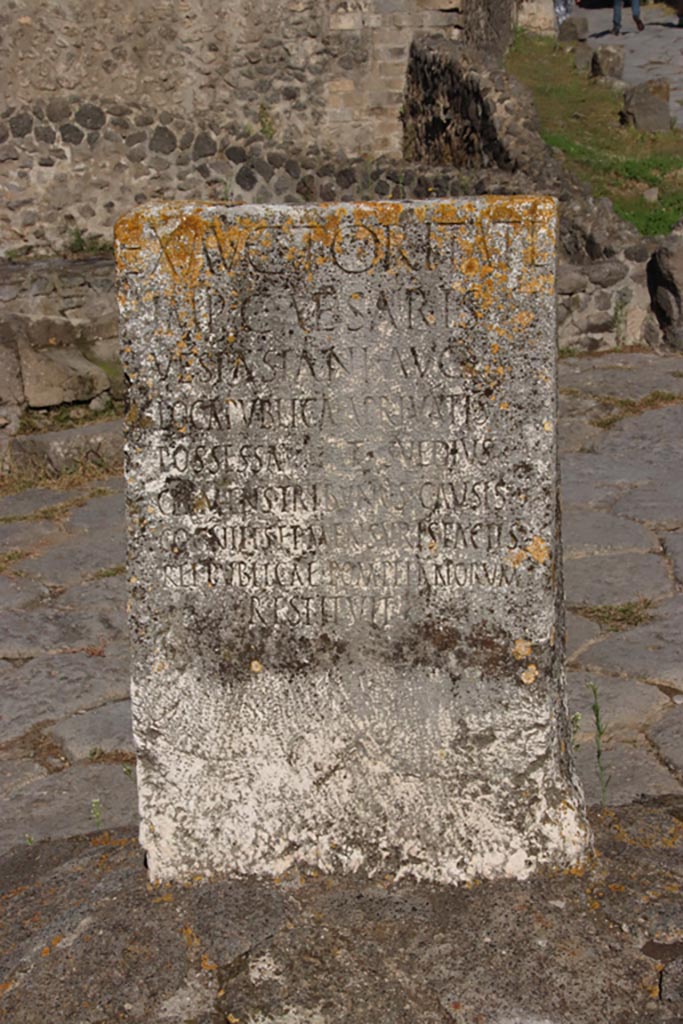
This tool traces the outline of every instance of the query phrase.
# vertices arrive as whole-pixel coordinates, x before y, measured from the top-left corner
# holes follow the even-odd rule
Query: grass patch
[[[591,82],[586,73],[579,72],[573,67],[573,55],[564,51],[554,40],[518,32],[506,59],[507,70],[532,90],[541,126],[541,134],[547,143],[561,151],[568,167],[576,177],[589,183],[593,195],[609,197],[617,213],[632,224],[644,235],[667,234],[683,216],[683,134],[680,130],[652,133],[644,133],[620,124],[621,96],[607,87]],[[654,185],[659,191],[659,201],[653,205],[644,200],[643,192]]]
[[[83,459],[57,474],[48,464],[40,462],[33,464],[9,466],[0,479],[0,497],[21,493],[27,490],[40,487],[58,490],[67,490],[74,489],[99,480],[105,480],[122,472],[122,465],[119,461],[102,463]]]
[[[676,404],[683,404],[683,396],[664,391],[656,390],[639,399],[623,398],[615,396],[602,396],[599,403],[610,411],[591,420],[592,425],[604,428],[608,428],[628,416],[638,414],[648,410],[661,408]]]
[[[17,549],[12,549],[8,551],[0,553],[0,573],[5,573],[13,563],[29,556],[30,552]]]
[[[622,631],[639,625],[650,620],[652,616],[648,613],[652,603],[651,599],[643,598],[639,600],[618,605],[586,606],[579,606],[575,610],[578,614],[595,622],[603,629],[607,631]]]
[[[109,578],[116,577],[124,574],[126,570],[124,564],[101,569],[94,572],[89,578],[94,581]]]
[[[92,235],[84,234],[78,226],[71,230],[66,247],[66,255],[81,255],[85,256],[94,255],[112,255],[114,250],[113,241],[105,238],[99,235]]]
[[[72,511],[76,508],[83,507],[91,499],[111,493],[107,488],[93,488],[82,494],[76,496],[72,499],[42,508],[29,513],[5,516],[0,516],[0,523],[26,522],[42,520],[47,521],[61,521]]]

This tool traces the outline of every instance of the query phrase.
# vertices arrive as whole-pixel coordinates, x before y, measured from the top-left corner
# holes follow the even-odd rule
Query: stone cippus
[[[149,207],[121,221],[117,230],[124,361],[131,388],[127,443],[134,676],[143,841],[154,878],[183,878],[200,871],[273,876],[293,863],[333,870],[390,871],[443,882],[498,876],[525,877],[540,864],[572,864],[588,845],[582,802],[568,761],[571,737],[562,702],[556,503],[554,262],[556,204],[538,197],[312,207]]]

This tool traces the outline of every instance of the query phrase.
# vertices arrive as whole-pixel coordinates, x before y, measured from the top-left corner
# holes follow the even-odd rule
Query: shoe
[[[637,28],[639,32],[643,31],[645,26],[644,25],[643,21],[638,17],[634,17],[634,21]]]
[[[620,33],[620,27],[616,25],[613,25],[612,32],[612,34],[618,36]]]

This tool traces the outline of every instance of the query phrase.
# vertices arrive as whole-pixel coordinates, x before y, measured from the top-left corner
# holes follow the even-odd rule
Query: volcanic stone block
[[[557,204],[551,199],[520,197],[302,207],[162,204],[146,206],[119,221],[117,235],[123,357],[129,384],[127,455],[134,726],[139,752],[141,835],[154,879],[187,878],[199,871],[274,876],[294,863],[347,872],[359,869],[451,883],[479,877],[527,877],[539,864],[569,865],[583,855],[589,840],[573,769],[564,700],[560,557],[557,516],[554,279]]]

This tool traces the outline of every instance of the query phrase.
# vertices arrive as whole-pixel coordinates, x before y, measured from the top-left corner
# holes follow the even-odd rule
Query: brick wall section
[[[340,73],[324,82],[326,117],[325,134],[329,143],[334,143],[350,153],[399,153],[402,145],[402,130],[399,115],[402,107],[406,65],[411,41],[416,32],[442,32],[446,38],[455,39],[462,35],[463,17],[460,7],[445,0],[418,0],[411,4],[401,0],[370,0],[349,10],[350,4],[341,2],[330,15],[329,23],[331,47],[350,56],[340,62]]]

